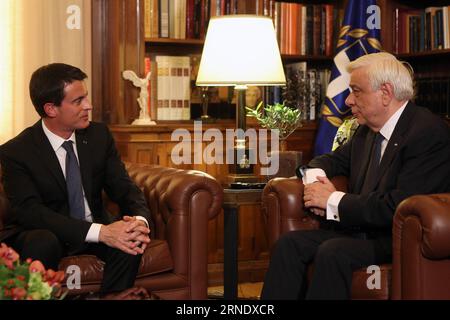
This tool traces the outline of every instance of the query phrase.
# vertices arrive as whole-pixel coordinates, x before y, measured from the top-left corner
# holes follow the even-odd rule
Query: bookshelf
[[[146,27],[153,22],[148,20],[145,14],[150,12],[146,7],[147,0],[121,0],[110,2],[103,0],[94,0],[93,5],[93,56],[94,64],[93,81],[96,85],[93,94],[93,102],[96,107],[93,118],[114,124],[129,124],[138,114],[139,108],[132,106],[138,91],[130,84],[124,84],[118,72],[128,67],[144,75],[144,57],[159,55],[183,55],[200,54],[203,46],[203,39],[175,39],[163,37],[155,37],[155,32],[146,32]],[[276,5],[280,11],[282,6],[297,6],[292,1],[254,0],[231,0],[222,2],[230,3],[229,12],[241,14],[259,14],[272,15]],[[292,63],[306,60],[311,67],[326,68],[331,67],[332,54],[317,54],[286,51],[282,49],[282,56],[285,63]],[[220,118],[234,119],[234,107],[220,105],[221,110],[225,108],[226,112],[217,113]],[[332,1],[324,0],[319,2],[342,10],[342,1]],[[316,5],[318,1],[301,1],[312,8]],[[208,2],[204,0],[187,0],[187,3],[192,2],[204,4]],[[213,11],[212,4],[215,0],[209,0]],[[285,36],[291,32],[286,29]],[[288,43],[284,48],[290,48]],[[199,33],[204,34],[205,30]]]
[[[403,0],[378,0],[381,9],[382,23],[385,27],[382,31],[382,42],[385,49],[396,54],[401,59],[408,62],[414,70],[416,83],[416,103],[429,108],[434,112],[439,114],[446,119],[450,119],[450,23],[445,30],[443,21],[438,22],[435,12],[445,6],[449,12],[450,0],[411,1]],[[434,37],[439,34],[442,40],[447,35],[447,42],[440,41],[442,45],[432,44],[425,45],[428,37],[431,42],[431,33]],[[428,20],[436,20],[430,30],[426,30],[425,23],[421,26],[422,21]],[[401,46],[397,43],[397,39],[404,42]],[[446,21],[450,21],[450,15],[447,15]],[[430,17],[426,17],[428,11]]]
[[[204,40],[200,39],[180,39],[158,38],[145,38],[145,43],[149,45],[150,47],[155,46],[167,45],[186,46],[198,46],[202,47],[204,43]]]
[[[137,106],[134,102],[138,95],[137,91],[131,84],[124,83],[120,76],[120,71],[126,68],[132,69],[144,74],[144,57],[153,52],[158,54],[179,55],[201,53],[203,45],[203,39],[187,39],[145,38],[144,21],[143,17],[145,0],[121,0],[115,1],[93,0],[93,71],[92,78],[94,85],[92,96],[95,108],[93,112],[94,119],[115,124],[128,124],[138,116],[139,111]],[[428,7],[450,5],[450,0],[435,0],[411,2],[407,0],[377,0],[381,9],[382,25],[382,45],[388,52],[393,52],[395,48],[394,42],[395,12],[397,8],[416,10],[423,10]],[[398,53],[399,57],[409,62],[417,73],[425,73],[444,77],[449,76],[450,49],[446,49],[409,53]],[[330,67],[333,55],[291,54],[285,54],[281,54],[285,63],[292,63],[306,60],[311,67]],[[237,0],[239,13],[257,13],[257,4],[262,5],[271,1],[255,0],[245,1]],[[341,19],[343,9],[347,1],[343,0],[335,1],[324,0],[319,3],[329,4],[333,3],[339,11],[337,22]],[[314,4],[318,1],[295,1],[306,4]],[[232,119],[234,114],[230,114],[227,118]],[[265,9],[259,9],[263,14]],[[231,107],[227,112],[233,112]]]

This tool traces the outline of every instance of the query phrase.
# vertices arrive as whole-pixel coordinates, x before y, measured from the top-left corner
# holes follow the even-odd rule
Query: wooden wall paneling
[[[388,52],[393,53],[393,43],[394,27],[393,23],[394,11],[395,10],[394,5],[391,0],[378,0],[378,5],[381,10],[381,43],[384,50]]]
[[[124,95],[123,100],[124,118],[118,123],[130,123],[135,119],[139,117],[140,108],[137,102],[140,93],[140,89],[136,88],[131,81],[124,81],[121,75],[123,70],[133,70],[141,78],[145,77],[144,70],[145,40],[144,42],[144,23],[140,21],[144,16],[144,0],[122,0],[125,7],[121,17],[124,35],[123,58],[121,61],[120,79],[125,82],[123,91]]]
[[[88,75],[92,78],[92,91],[90,94],[93,107],[92,114],[92,118],[94,121],[107,122],[103,115],[103,93],[105,83],[104,79],[104,70],[103,65],[98,62],[103,61],[104,46],[106,42],[104,31],[106,27],[105,16],[105,2],[100,0],[93,0],[91,4],[92,16],[92,75]]]
[[[106,83],[103,88],[104,117],[108,123],[120,123],[123,118],[123,107],[122,103],[123,89],[121,85],[120,72],[120,67],[121,45],[123,36],[120,17],[121,5],[120,7],[121,0],[115,0],[111,1],[107,1],[105,16],[106,23],[104,32],[106,35],[106,44],[103,48],[105,51],[103,55],[105,59],[102,63],[104,71],[104,80]]]
[[[144,0],[95,0],[92,2],[93,20],[93,104],[98,108],[93,115],[95,120],[101,121],[111,124],[127,124],[139,116],[139,107],[136,100],[139,95],[139,89],[133,86],[131,82],[122,79],[122,71],[130,69],[136,72],[140,77],[144,76],[144,58],[145,46],[141,14],[144,9]]]

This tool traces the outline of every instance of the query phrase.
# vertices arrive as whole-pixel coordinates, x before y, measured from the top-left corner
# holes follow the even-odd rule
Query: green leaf
[[[264,109],[264,114],[261,112],[262,102],[254,109],[246,107],[247,115],[250,116],[255,117],[261,126],[268,129],[279,129],[279,136],[281,140],[285,139],[297,128],[301,125],[301,112],[297,109],[293,109],[289,107],[284,104],[277,103],[273,105],[267,105]]]

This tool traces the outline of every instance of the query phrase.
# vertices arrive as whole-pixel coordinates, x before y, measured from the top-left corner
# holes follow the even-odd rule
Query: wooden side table
[[[224,211],[224,299],[237,299],[238,277],[238,217],[239,207],[242,205],[261,204],[262,189],[232,189],[224,188],[224,195],[223,207]]]

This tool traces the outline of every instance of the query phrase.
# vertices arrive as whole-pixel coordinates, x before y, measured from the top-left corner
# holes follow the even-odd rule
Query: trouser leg
[[[342,236],[332,231],[326,230],[306,230],[304,231],[295,231],[287,233],[281,236],[273,249],[269,267],[266,275],[261,295],[261,299],[287,299],[291,300],[298,299],[301,294],[301,290],[304,284],[305,273],[307,265],[312,261],[320,244],[328,239]]]
[[[320,245],[314,260],[314,271],[312,279],[309,285],[306,298],[309,299],[351,299],[351,288],[353,271],[362,267],[371,265],[376,263],[376,258],[373,240],[363,240],[346,237],[327,240]]]
[[[25,260],[28,258],[41,261],[46,268],[49,269],[57,270],[59,262],[63,256],[63,246],[54,233],[50,231],[42,229],[23,231],[9,241],[9,245],[20,254],[21,260]]]
[[[101,292],[108,292],[121,291],[133,287],[138,271],[142,255],[136,255],[136,256],[128,254],[118,249],[112,248],[102,244],[91,244],[89,247],[88,252],[97,256],[105,262],[103,277],[101,288]]]

